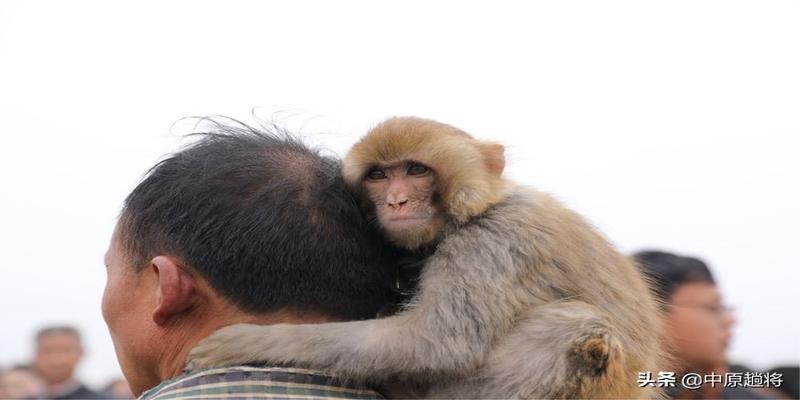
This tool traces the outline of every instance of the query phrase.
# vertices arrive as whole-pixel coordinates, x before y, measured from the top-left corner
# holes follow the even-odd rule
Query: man
[[[373,318],[392,294],[392,277],[384,270],[376,252],[380,247],[365,234],[367,226],[355,201],[340,178],[340,163],[308,148],[285,133],[263,133],[247,127],[227,127],[214,123],[213,133],[197,135],[199,140],[157,164],[127,198],[106,255],[107,282],[101,306],[122,370],[134,394],[145,399],[214,398],[288,398],[299,397],[375,398],[381,395],[357,383],[347,382],[322,373],[288,366],[255,365],[184,372],[187,354],[199,341],[221,327],[237,323],[314,323]]]
[[[714,374],[724,377],[729,370],[726,353],[731,337],[731,329],[735,321],[732,311],[723,304],[720,292],[710,271],[704,262],[696,258],[682,256],[660,251],[644,251],[633,254],[652,283],[654,292],[666,307],[665,316],[667,320],[665,336],[666,344],[674,363],[672,371],[677,372],[677,386],[666,389],[673,398],[686,399],[759,399],[765,397],[745,387],[724,387],[724,383],[705,384],[698,388],[687,388],[681,385],[681,375],[695,373],[704,376]]]
[[[80,334],[76,328],[69,326],[53,326],[44,328],[38,331],[35,337],[36,346],[34,359],[32,364],[33,368],[43,380],[45,385],[45,397],[52,399],[86,399],[101,398],[100,394],[89,389],[76,379],[75,374],[76,369],[83,355],[83,349]]]

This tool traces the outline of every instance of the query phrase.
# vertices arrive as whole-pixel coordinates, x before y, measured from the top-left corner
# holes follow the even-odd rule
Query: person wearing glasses
[[[760,399],[765,397],[744,386],[725,387],[724,380],[729,370],[726,353],[732,337],[731,330],[736,320],[731,308],[724,304],[723,298],[710,270],[702,260],[661,251],[647,250],[632,255],[650,281],[654,293],[662,302],[666,321],[664,334],[665,346],[673,363],[670,372],[676,372],[676,385],[666,385],[666,393],[676,399]],[[682,383],[683,377],[690,374],[702,377],[701,385],[688,387]],[[722,382],[711,384],[709,376],[719,375]]]

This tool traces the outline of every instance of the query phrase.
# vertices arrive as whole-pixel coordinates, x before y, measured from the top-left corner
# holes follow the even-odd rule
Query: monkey
[[[425,257],[414,294],[396,315],[369,320],[299,325],[282,324],[266,326],[242,324],[222,328],[203,340],[190,353],[187,366],[194,368],[264,361],[306,366],[377,385],[405,382],[421,389],[425,398],[626,398],[660,397],[658,389],[637,384],[638,372],[656,371],[661,364],[660,317],[658,306],[638,268],[580,216],[548,194],[510,181],[501,176],[505,167],[504,145],[478,140],[454,126],[418,117],[393,117],[378,124],[353,146],[343,160],[343,176],[389,242]]]

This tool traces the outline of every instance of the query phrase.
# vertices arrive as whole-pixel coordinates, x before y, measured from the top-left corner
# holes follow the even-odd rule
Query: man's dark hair
[[[119,221],[119,239],[134,268],[143,269],[156,254],[168,254],[178,258],[197,271],[216,290],[246,312],[261,313],[284,309],[300,312],[313,312],[344,319],[373,318],[391,294],[391,279],[379,255],[380,246],[374,239],[354,197],[346,187],[341,175],[341,161],[324,155],[277,127],[257,129],[237,122],[233,125],[207,119],[211,126],[209,132],[192,134],[197,140],[155,165],[126,199]]]
[[[667,301],[680,285],[695,282],[701,282],[715,284],[712,274],[706,264],[700,259],[682,256],[662,251],[648,250],[638,252],[633,255],[634,260],[640,265],[642,271],[651,283],[651,287],[655,295],[663,301]]]
[[[47,326],[39,329],[34,336],[36,341],[37,345],[43,337],[48,336],[55,334],[66,334],[74,336],[80,345],[81,339],[81,335],[77,328],[67,325],[55,325],[51,326]]]

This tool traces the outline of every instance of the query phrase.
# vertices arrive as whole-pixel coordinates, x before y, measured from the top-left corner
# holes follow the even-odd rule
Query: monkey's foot
[[[238,324],[221,328],[198,343],[189,353],[186,366],[187,370],[245,364],[257,361],[252,347],[254,340],[264,336],[258,332],[264,327],[247,324]]]
[[[602,375],[607,369],[612,348],[608,332],[599,329],[591,332],[586,335],[579,338],[575,341],[573,349],[573,360],[578,368],[592,375],[597,376]]]

